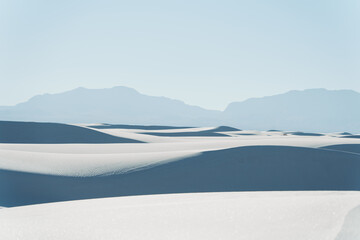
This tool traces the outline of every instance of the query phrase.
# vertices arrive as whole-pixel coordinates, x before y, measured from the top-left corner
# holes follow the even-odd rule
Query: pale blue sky
[[[100,88],[119,86],[129,86],[147,95],[165,96],[182,100],[188,103],[212,109],[223,109],[229,102],[243,100],[247,98],[281,93],[293,89],[318,88],[360,90],[360,1],[356,0],[232,0],[213,1],[209,0],[153,1],[88,0],[84,1],[70,0],[53,1],[43,0],[0,0],[0,105],[11,105],[26,100],[35,94],[63,92],[77,87]]]

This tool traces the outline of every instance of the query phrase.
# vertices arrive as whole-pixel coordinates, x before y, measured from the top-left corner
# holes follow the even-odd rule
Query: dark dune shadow
[[[360,138],[360,135],[353,135],[349,136],[345,136],[341,138]]]
[[[354,135],[348,132],[343,132],[338,135],[349,136]]]
[[[149,132],[145,132],[142,134],[154,135],[152,136],[172,137],[229,137],[229,135],[221,133],[222,132],[237,131],[241,131],[238,129],[226,126],[221,126],[213,129],[200,131],[190,132],[181,132],[169,133]]]
[[[270,129],[272,130],[268,130],[267,132],[283,132],[280,130]]]
[[[169,137],[229,137],[229,135],[218,133],[211,131],[199,131],[197,132],[185,132],[167,133],[149,132],[144,132],[141,134],[153,135],[151,136]]]
[[[241,131],[240,129],[232,127],[226,126],[220,126],[216,128],[211,131],[217,132],[221,132],[234,131]]]
[[[258,134],[248,133],[238,133],[235,135],[249,136],[257,135]]]
[[[71,177],[53,176],[0,170],[0,205],[5,207],[49,202],[106,197],[155,194],[201,192],[240,191],[279,191],[302,190],[360,190],[360,156],[341,152],[307,148],[278,146],[253,146],[206,152],[201,155],[129,173],[109,176],[87,177]]]
[[[324,134],[317,133],[313,133],[297,132],[286,132],[289,134],[299,136],[324,136]]]
[[[0,143],[25,143],[48,144],[82,143],[142,143],[136,140],[118,137],[99,132],[94,130],[76,126],[64,124],[54,123],[21,122],[0,121]]]
[[[94,126],[90,126],[91,128],[102,129],[130,129],[149,130],[163,130],[178,129],[195,128],[193,127],[180,127],[166,126],[148,125],[150,126],[142,125],[130,125],[118,124],[114,125],[110,124],[106,124],[104,125]]]
[[[322,149],[328,149],[340,151],[351,152],[360,154],[360,144],[337,144],[339,145],[334,145],[322,147]]]

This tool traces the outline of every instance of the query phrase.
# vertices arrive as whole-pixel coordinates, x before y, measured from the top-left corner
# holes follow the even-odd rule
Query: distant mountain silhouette
[[[340,90],[332,91],[324,89],[310,89],[302,91],[291,91],[284,94],[260,98],[254,98],[241,102],[231,103],[223,113],[223,120],[227,124],[247,129],[253,129],[266,130],[271,129],[294,130],[316,132],[339,132],[343,131],[360,132],[360,111],[358,110],[360,105],[360,93],[349,90]]]
[[[0,107],[0,120],[61,122],[66,123],[96,123],[152,125],[193,126],[212,126],[227,125],[244,129],[255,129],[262,130],[277,129],[310,132],[360,132],[360,113],[358,109],[360,105],[360,93],[349,90],[339,90],[313,89],[301,91],[292,91],[282,94],[260,98],[254,98],[241,102],[236,102],[229,104],[225,111],[208,110],[195,106],[191,106],[177,100],[161,97],[146,96],[133,89],[125,87],[115,87],[108,89],[92,89],[78,88],[64,93],[39,95],[32,98],[28,101],[11,107]],[[149,127],[154,129],[158,127]]]
[[[28,101],[17,105],[0,110],[0,120],[28,121],[41,121],[71,123],[99,123],[103,122],[110,123],[133,124],[176,125],[216,125],[215,121],[220,113],[219,111],[206,110],[196,106],[191,106],[179,101],[164,97],[155,97],[143,95],[133,89],[125,87],[116,87],[108,89],[94,89],[78,88],[67,92],[56,94],[47,94],[35,96]]]

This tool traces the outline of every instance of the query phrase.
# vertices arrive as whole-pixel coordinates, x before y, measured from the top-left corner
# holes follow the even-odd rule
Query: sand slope
[[[162,239],[166,240],[171,239],[203,239],[286,240],[357,240],[360,236],[358,225],[360,196],[360,192],[268,192],[244,193],[216,193],[160,195],[114,198],[56,203],[4,209],[0,209],[0,238],[9,240],[75,239]]]
[[[47,239],[250,239],[288,240],[293,239],[360,240],[360,192],[351,190],[360,190],[360,138],[344,138],[342,133],[313,133],[270,131],[244,131],[228,127],[182,128],[147,126],[108,125],[104,127],[77,125],[0,122],[0,139],[7,140],[0,144],[0,207],[0,239],[18,240]],[[22,206],[42,203],[38,205]]]
[[[59,201],[116,196],[196,192],[252,191],[293,190],[360,190],[360,155],[351,153],[319,149],[282,146],[250,146],[221,150],[211,151],[198,155],[147,167],[137,168],[132,171],[120,172],[115,172],[111,174],[91,177],[76,177],[48,175],[5,170],[0,170],[0,205],[7,206],[12,206]]]
[[[53,123],[20,122],[0,121],[0,143],[34,143],[38,144],[81,143],[139,143],[139,141],[125,138],[117,137],[89,129],[72,125]]]
[[[359,153],[360,139],[352,138],[343,138],[338,134],[302,134],[277,131],[266,132],[260,131],[243,131],[229,127],[195,128],[178,128],[160,127],[156,131],[153,126],[149,129],[119,125],[109,128],[89,129],[94,126],[73,126],[61,124],[23,123],[7,123],[12,128],[5,128],[8,133],[18,133],[17,138],[34,135],[44,139],[48,137],[55,139],[60,136],[72,140],[72,135],[62,135],[58,130],[70,127],[78,140],[84,132],[132,142],[86,144],[82,143],[70,144],[19,144],[0,144],[0,205],[7,207],[39,203],[94,198],[152,194],[235,191],[308,190],[360,190],[360,157]],[[175,133],[183,136],[152,136],[147,133]],[[221,134],[221,137],[202,133]],[[41,131],[44,127],[50,130],[45,133]]]

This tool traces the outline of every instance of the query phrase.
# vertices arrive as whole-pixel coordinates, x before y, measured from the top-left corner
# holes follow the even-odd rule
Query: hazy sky
[[[0,105],[12,105],[25,100],[36,94],[62,92],[76,87],[103,88],[118,86],[129,86],[147,95],[165,96],[182,100],[188,103],[212,109],[222,109],[230,102],[258,96],[271,95],[293,89],[318,88],[360,90],[360,0],[247,0],[219,1],[203,0],[126,1],[114,0],[83,1],[69,0],[54,1],[44,0],[0,0]]]

